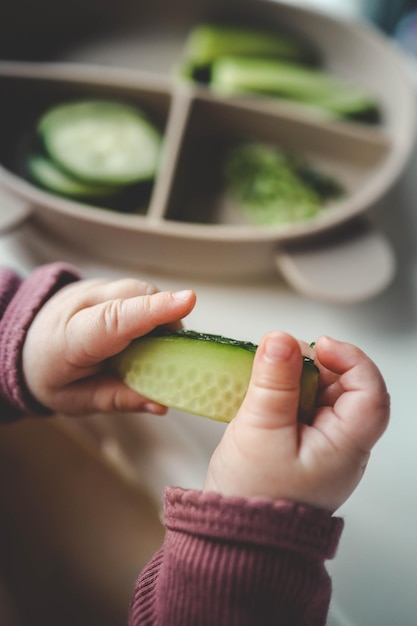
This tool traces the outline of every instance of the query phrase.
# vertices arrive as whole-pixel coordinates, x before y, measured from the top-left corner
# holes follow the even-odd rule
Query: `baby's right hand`
[[[290,500],[312,505],[333,512],[347,499],[357,486],[365,470],[372,448],[388,426],[390,401],[383,378],[375,364],[358,347],[326,337],[317,340],[315,348],[315,360],[320,369],[318,403],[312,426],[297,422],[297,413],[302,357],[300,343],[288,334],[276,332],[265,336],[260,344],[255,357],[251,381],[244,401],[236,417],[232,420],[211,459],[204,490],[217,492],[228,496],[265,497],[277,500]]]

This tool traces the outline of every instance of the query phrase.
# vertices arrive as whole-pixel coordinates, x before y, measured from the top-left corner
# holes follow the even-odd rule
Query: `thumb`
[[[92,366],[124,349],[134,339],[148,333],[156,327],[161,325],[174,323],[190,313],[195,304],[196,298],[195,293],[191,290],[176,292],[169,291],[123,299],[110,300],[78,311],[71,319],[68,326],[68,345],[78,365],[86,367]]]
[[[263,429],[273,429],[291,427],[296,431],[302,361],[301,349],[297,340],[288,334],[281,332],[273,332],[263,337],[255,356],[251,377],[246,396],[237,415],[238,421]]]

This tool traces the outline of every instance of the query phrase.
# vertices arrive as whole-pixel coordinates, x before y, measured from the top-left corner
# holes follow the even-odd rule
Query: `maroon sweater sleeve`
[[[129,626],[318,626],[325,625],[331,596],[331,580],[325,568],[325,560],[334,556],[343,527],[343,520],[319,509],[290,502],[223,497],[217,494],[204,494],[198,491],[169,488],[165,493],[165,515],[166,535],[164,544],[139,577],[132,601]]]
[[[36,314],[50,297],[64,286],[80,278],[78,272],[73,266],[62,263],[53,263],[46,265],[39,266],[25,281],[12,270],[5,268],[0,269],[0,422],[13,420],[26,413],[48,414],[48,410],[37,402],[27,389],[23,375],[21,362],[23,346],[27,331]]]

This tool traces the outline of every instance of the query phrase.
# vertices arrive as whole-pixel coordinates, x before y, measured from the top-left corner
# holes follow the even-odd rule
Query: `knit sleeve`
[[[25,281],[12,270],[6,268],[0,269],[0,421],[11,421],[26,413],[48,414],[48,409],[39,404],[27,388],[22,369],[22,350],[27,331],[35,316],[46,301],[60,289],[66,285],[80,279],[77,269],[64,263],[52,263],[38,267]]]
[[[155,556],[139,577],[132,601],[129,626],[213,626],[311,626],[323,626],[326,622],[331,594],[331,580],[325,568],[325,560],[334,557],[343,526],[343,520],[319,509],[286,501],[276,502],[264,499],[227,498],[217,494],[205,494],[196,491],[170,488],[165,492],[165,515],[166,535],[163,547]]]

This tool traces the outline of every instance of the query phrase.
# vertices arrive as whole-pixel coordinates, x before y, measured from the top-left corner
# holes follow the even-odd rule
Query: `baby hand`
[[[106,371],[105,363],[106,359],[121,351],[135,338],[145,334],[160,325],[180,326],[180,320],[193,309],[196,299],[194,292],[159,292],[149,283],[134,279],[109,280],[99,279],[79,281],[60,290],[46,303],[36,316],[28,331],[23,350],[23,370],[28,388],[36,399],[51,410],[74,414],[97,412],[130,411],[142,410],[162,414],[166,412],[166,408],[157,403],[149,401],[129,389],[119,380]]]
[[[389,416],[389,398],[384,381],[376,365],[357,347],[326,337],[319,338],[315,347],[315,360],[320,369],[318,401],[312,426],[297,422],[297,411],[302,358],[300,343],[285,333],[276,332],[265,336],[256,353],[251,380],[246,397],[236,417],[232,420],[211,459],[204,490],[230,495],[249,497],[265,497],[277,500],[284,499],[312,505],[333,512],[353,493],[363,474],[372,448],[387,427]],[[304,354],[309,347],[303,346]]]

